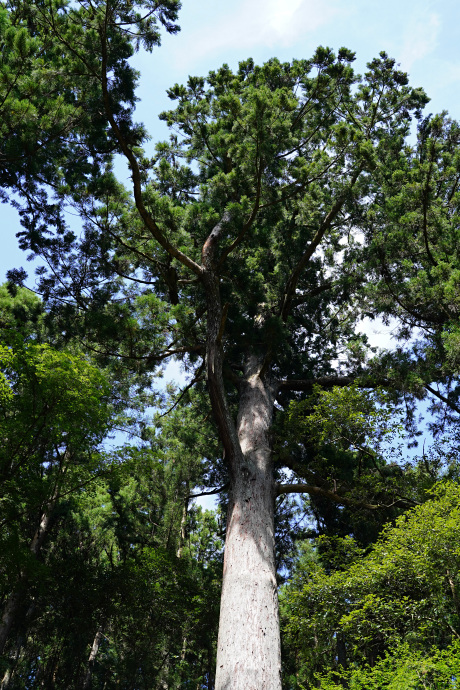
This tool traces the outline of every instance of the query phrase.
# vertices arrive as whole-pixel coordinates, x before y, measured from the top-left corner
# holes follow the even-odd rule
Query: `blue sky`
[[[385,49],[410,75],[412,85],[423,86],[432,99],[430,110],[448,109],[454,118],[460,118],[460,10],[458,3],[448,0],[429,2],[410,0],[389,0],[382,2],[351,0],[239,0],[230,4],[221,0],[203,0],[195,3],[185,0],[180,19],[182,30],[178,36],[165,38],[161,49],[150,55],[139,56],[135,61],[142,73],[139,114],[152,133],[161,135],[153,115],[168,104],[164,91],[174,82],[184,82],[189,74],[202,75],[226,62],[232,66],[250,56],[260,63],[274,56],[284,60],[309,57],[320,43],[336,49],[344,45],[357,53],[357,68],[362,71],[368,61]]]
[[[165,90],[176,82],[183,83],[190,74],[202,75],[226,62],[235,67],[240,60],[252,57],[259,63],[275,56],[285,61],[294,58],[308,58],[320,43],[336,49],[343,45],[357,52],[357,69],[363,72],[366,63],[384,49],[409,73],[413,86],[423,86],[432,100],[428,107],[428,113],[447,109],[453,118],[460,119],[460,5],[452,0],[425,1],[407,0],[365,1],[359,0],[235,0],[230,3],[223,0],[184,0],[180,16],[181,31],[178,35],[164,37],[162,47],[149,54],[140,54],[135,57],[135,63],[141,74],[137,115],[152,135],[152,144],[167,137],[165,125],[158,120],[158,113],[170,106]],[[7,205],[0,205],[0,221],[2,236],[0,259],[0,281],[4,278],[7,269],[24,265],[27,269],[27,262],[17,246],[16,233],[20,228],[16,211]]]
[[[431,99],[427,112],[449,111],[452,117],[460,120],[460,4],[452,0],[425,1],[421,0],[314,0],[203,0],[184,0],[180,16],[181,32],[175,36],[164,36],[162,47],[149,54],[138,54],[134,63],[141,73],[137,119],[145,123],[152,137],[151,145],[167,137],[167,127],[158,120],[158,114],[170,106],[165,90],[175,83],[184,83],[189,75],[205,75],[225,62],[235,68],[239,60],[251,57],[259,63],[275,56],[282,60],[310,57],[318,45],[327,45],[335,49],[345,46],[357,53],[357,70],[363,72],[367,62],[384,50],[394,57],[409,74],[412,86],[423,86]],[[0,247],[0,282],[9,268],[23,266],[28,269],[26,258],[18,248],[15,234],[20,228],[16,211],[7,205],[0,205],[0,224],[2,236]],[[374,331],[373,341],[383,347],[390,344],[390,329],[379,323],[365,329],[370,334]],[[171,363],[164,377],[182,380],[183,376],[175,363]],[[33,274],[28,284],[33,287]],[[121,167],[121,175],[129,177]]]

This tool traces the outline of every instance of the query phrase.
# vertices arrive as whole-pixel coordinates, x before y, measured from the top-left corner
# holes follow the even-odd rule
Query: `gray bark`
[[[223,356],[222,341],[225,329],[226,307],[222,307],[216,259],[216,248],[228,217],[226,214],[213,229],[202,248],[202,281],[205,288],[207,305],[206,371],[211,404],[230,473],[230,492],[225,550],[216,670],[216,690],[281,690],[281,663],[278,604],[274,550],[274,511],[275,491],[269,434],[273,411],[276,386],[269,383],[263,373],[263,362],[254,356],[247,357],[245,378],[241,385],[240,407],[236,427],[230,411],[223,379]]]
[[[274,548],[274,490],[269,433],[272,417],[274,390],[262,380],[256,361],[252,360],[249,365],[241,401],[237,424],[239,442],[243,458],[234,466],[226,537],[216,673],[216,690],[281,690],[281,661],[278,605]]]
[[[17,591],[12,592],[6,601],[3,612],[0,627],[0,654],[2,654],[10,631],[16,617],[21,601],[20,593]]]
[[[103,634],[104,623],[101,623],[97,631],[93,642],[88,660],[88,664],[85,676],[82,685],[82,690],[88,690],[91,686],[92,675],[96,658],[99,650],[100,645],[102,640]]]

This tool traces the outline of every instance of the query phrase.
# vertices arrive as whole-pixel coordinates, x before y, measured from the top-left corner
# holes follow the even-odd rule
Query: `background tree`
[[[43,687],[63,688],[116,687],[179,687],[185,678],[212,686],[222,543],[213,533],[218,530],[214,516],[192,507],[190,491],[201,478],[191,456],[181,457],[184,448],[179,439],[166,440],[153,432],[150,447],[128,447],[112,453],[103,452],[100,443],[117,421],[118,400],[112,404],[109,374],[96,368],[84,356],[37,343],[41,321],[36,329],[26,315],[40,313],[40,302],[22,289],[9,301],[4,288],[2,317],[9,340],[1,349],[2,460],[1,511],[2,537],[0,567],[2,574],[2,688]],[[167,424],[180,426],[170,418]]]
[[[89,364],[84,357],[54,350],[49,345],[23,341],[19,330],[8,333],[9,339],[2,344],[1,365],[3,386],[1,432],[2,440],[1,462],[2,538],[2,558],[4,606],[0,631],[0,647],[1,651],[24,603],[24,596],[38,557],[51,525],[59,497],[74,489],[91,475],[92,451],[107,433],[111,411],[107,400],[109,388],[104,375]]]
[[[454,687],[453,678],[458,658],[459,620],[458,584],[459,576],[458,547],[458,528],[459,492],[458,483],[444,481],[434,488],[428,501],[398,519],[395,526],[388,525],[367,555],[349,537],[342,542],[341,558],[331,562],[325,549],[319,557],[320,551],[307,549],[301,557],[293,579],[283,590],[283,607],[286,636],[286,658],[292,665],[289,687],[344,687],[360,688],[405,686],[415,688]]]
[[[124,2],[97,3],[81,2],[76,5],[60,0],[51,3],[33,2],[5,2],[0,9],[0,135],[0,191],[2,200],[11,202],[20,212],[21,220],[28,238],[21,246],[41,247],[41,255],[46,258],[47,236],[53,226],[58,232],[63,248],[73,237],[64,223],[62,190],[68,191],[71,197],[85,190],[98,188],[102,177],[106,182],[116,144],[102,108],[101,73],[108,75],[112,106],[124,132],[130,131],[130,143],[141,143],[146,133],[132,122],[137,74],[127,61],[142,43],[148,50],[160,42],[160,28],[172,33],[179,29],[175,22],[179,5],[178,1],[128,3]],[[106,52],[103,64],[98,43],[103,28]]]
[[[420,121],[416,145],[407,151],[403,161],[391,163],[386,170],[382,169],[375,191],[378,203],[367,211],[363,227],[368,245],[369,269],[375,279],[369,284],[370,310],[393,319],[401,341],[398,351],[381,362],[381,375],[401,381],[399,385],[419,398],[426,394],[431,399],[433,416],[431,421],[433,431],[440,432],[445,424],[458,420],[458,269],[459,165],[459,127],[444,113],[434,116],[430,115]]]

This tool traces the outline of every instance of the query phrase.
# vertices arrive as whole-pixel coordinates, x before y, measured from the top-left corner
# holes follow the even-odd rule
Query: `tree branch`
[[[148,362],[160,362],[172,356],[179,354],[183,354],[195,352],[204,354],[204,345],[185,346],[164,351],[156,355],[152,354],[144,355],[129,355],[118,352],[114,352],[109,350],[100,350],[90,345],[78,337],[78,341],[85,347],[89,349],[96,354],[106,357],[113,357],[130,360],[140,361],[144,360]]]
[[[329,212],[325,217],[308,247],[298,262],[287,282],[280,314],[283,320],[286,320],[290,309],[292,298],[294,296],[298,281],[302,272],[313,255],[334,220],[342,208],[348,194],[357,180],[362,170],[361,164],[352,176],[350,182],[333,205]]]
[[[219,435],[225,451],[225,458],[232,472],[242,460],[242,454],[234,421],[229,407],[223,379],[223,353],[221,340],[224,317],[224,312],[221,302],[219,278],[217,274],[215,258],[219,239],[225,225],[229,220],[229,212],[225,211],[222,218],[216,225],[208,236],[202,248],[202,272],[201,277],[205,290],[207,310],[206,363],[209,392],[213,414],[219,431]]]
[[[311,391],[316,384],[324,388],[331,388],[335,386],[344,387],[352,385],[356,380],[357,377],[352,375],[348,376],[338,376],[325,376],[308,379],[291,379],[279,381],[277,385],[277,393],[283,391]],[[374,387],[369,385],[368,387]]]
[[[202,264],[205,270],[210,270],[214,267],[215,253],[218,241],[226,223],[230,222],[230,213],[226,210],[224,212],[222,217],[209,234],[202,247]]]
[[[438,391],[427,384],[424,384],[425,389],[440,400],[450,407],[451,409],[460,414],[460,408],[452,402],[445,396]]]
[[[304,483],[296,483],[292,484],[276,484],[276,492],[277,496],[289,493],[307,493],[311,495],[321,496],[337,503],[343,505],[370,510],[381,510],[399,506],[402,507],[417,505],[417,503],[409,499],[399,498],[394,501],[390,504],[371,504],[363,501],[359,501],[342,496],[333,491],[328,490],[320,487]]]
[[[142,180],[139,165],[133,152],[120,129],[112,111],[108,87],[107,70],[107,55],[106,36],[104,31],[101,37],[102,61],[101,82],[104,106],[107,118],[123,153],[127,159],[129,163],[132,175],[134,197],[137,209],[147,228],[153,237],[170,255],[192,271],[195,275],[200,276],[202,271],[201,267],[194,261],[175,246],[166,238],[157,224],[145,207],[142,194]]]
[[[334,286],[334,281],[330,281],[311,289],[307,292],[303,294],[299,294],[292,298],[292,303],[294,307],[299,306],[307,302],[313,297],[317,296],[330,289]]]
[[[189,384],[187,384],[171,407],[165,412],[159,415],[159,419],[167,415],[176,408],[185,395],[193,386],[199,379],[204,368],[204,361],[200,366],[196,374]]]
[[[229,487],[229,483],[227,481],[227,483],[223,485],[223,486],[213,490],[197,493],[189,494],[187,498],[191,499],[203,496],[214,495],[218,494],[225,490]]]

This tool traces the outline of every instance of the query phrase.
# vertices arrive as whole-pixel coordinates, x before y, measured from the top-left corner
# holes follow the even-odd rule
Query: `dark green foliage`
[[[191,506],[189,495],[206,470],[185,444],[192,444],[195,430],[181,427],[176,415],[168,416],[163,433],[152,434],[150,445],[141,448],[129,447],[110,453],[102,451],[101,442],[116,422],[115,410],[120,408],[107,372],[98,369],[82,354],[54,348],[38,339],[47,337],[43,324],[41,302],[20,288],[13,299],[3,287],[1,308],[6,342],[0,350],[1,474],[0,598],[4,608],[14,601],[14,617],[1,661],[1,674],[8,688],[55,687],[65,689],[82,687],[88,670],[88,657],[98,629],[103,637],[92,670],[92,687],[158,687],[164,682],[179,685],[184,678],[213,678],[222,548],[215,515]],[[173,428],[183,429],[183,439],[169,437]]]
[[[275,59],[260,68],[247,60],[235,74],[225,66],[205,79],[193,78],[186,87],[173,87],[170,95],[179,105],[162,116],[178,131],[168,143],[159,145],[154,160],[139,159],[143,185],[143,204],[170,241],[198,263],[202,245],[215,223],[227,212],[220,259],[223,303],[230,304],[225,327],[225,351],[230,367],[239,366],[243,350],[271,342],[278,374],[311,376],[331,372],[330,362],[353,335],[355,308],[354,296],[364,276],[351,248],[358,250],[350,229],[361,218],[375,165],[386,166],[386,159],[402,152],[411,117],[426,101],[424,94],[405,85],[403,76],[385,55],[374,62],[361,84],[351,68],[352,54],[343,50],[337,57],[328,49],[320,49],[312,59],[283,64]],[[81,311],[81,333],[99,340],[106,352],[119,352],[150,368],[169,344],[179,354],[184,351],[192,364],[203,348],[205,319],[204,298],[200,283],[190,283],[190,274],[149,236],[127,198],[119,191],[90,218],[85,241],[71,255],[72,270],[59,262],[57,253],[53,265],[65,287],[48,275],[41,286],[49,298],[72,294]],[[300,260],[311,242],[312,252],[321,242],[323,256]],[[134,287],[122,289],[122,301],[117,275],[131,277]],[[133,308],[138,316],[132,333],[125,311]],[[353,258],[339,269],[336,256],[344,251]],[[284,293],[295,272],[297,295]],[[156,337],[155,328],[170,334],[165,343]],[[100,288],[96,279],[100,274],[113,279]],[[386,110],[391,102],[395,109],[389,122]],[[109,333],[103,326],[116,323]]]
[[[407,149],[381,170],[373,190],[374,205],[366,213],[363,228],[368,245],[366,261],[373,279],[368,290],[371,310],[388,318],[395,317],[401,342],[398,352],[382,361],[379,371],[419,398],[426,394],[425,384],[429,385],[433,412],[437,413],[432,422],[434,431],[439,431],[446,420],[457,419],[459,410],[457,378],[458,370],[457,344],[458,316],[459,241],[458,230],[459,206],[459,125],[444,113],[420,120],[416,145]],[[411,337],[410,345],[404,343]]]
[[[68,334],[75,333],[106,361],[129,366],[146,376],[171,355],[181,358],[195,385],[202,392],[207,321],[206,290],[199,277],[187,269],[200,263],[202,246],[217,221],[223,221],[223,234],[216,264],[223,306],[222,333],[226,390],[235,415],[244,357],[250,352],[268,360],[274,377],[311,379],[336,374],[335,359],[342,358],[344,372],[375,385],[375,378],[363,376],[369,370],[367,340],[355,335],[355,325],[366,302],[366,250],[355,234],[373,204],[372,189],[389,162],[405,155],[405,137],[427,99],[422,91],[408,87],[407,78],[383,52],[362,78],[352,71],[353,53],[320,48],[311,59],[282,63],[274,59],[259,68],[249,59],[234,73],[226,66],[204,78],[192,77],[186,86],[176,86],[169,92],[178,107],[161,115],[175,131],[168,142],[158,145],[156,155],[149,161],[138,148],[132,149],[132,169],[139,168],[139,185],[134,202],[120,187],[89,210],[84,241],[75,242],[64,263],[55,252],[53,272],[41,278],[41,285],[53,314]],[[334,478],[350,489],[357,462],[360,470],[364,463],[353,448],[333,449],[329,443],[329,467],[317,467],[321,487],[331,489]],[[285,388],[278,396],[281,409],[299,396]],[[279,477],[286,465],[304,478],[305,462],[295,468],[280,455]],[[119,143],[125,153],[130,141],[120,136]],[[202,401],[202,417],[209,415],[208,403]],[[164,243],[157,242],[158,227],[164,235]],[[343,477],[334,470],[344,463]],[[219,463],[218,476],[226,479]]]
[[[178,0],[166,0],[160,3],[143,0],[134,4],[122,0],[114,2],[83,2],[76,4],[59,0],[50,3],[7,2],[0,9],[0,136],[1,142],[0,194],[3,201],[9,200],[19,209],[24,230],[21,234],[21,246],[44,252],[49,248],[49,233],[52,226],[57,227],[61,250],[74,236],[65,226],[62,211],[66,192],[74,199],[93,193],[103,185],[115,185],[110,172],[112,155],[115,149],[113,135],[101,110],[101,71],[106,68],[110,76],[109,99],[125,133],[133,144],[139,144],[145,136],[143,128],[133,124],[132,115],[135,99],[136,72],[127,61],[141,44],[149,51],[160,42],[160,28],[174,33],[178,28],[175,22],[179,5]]]

